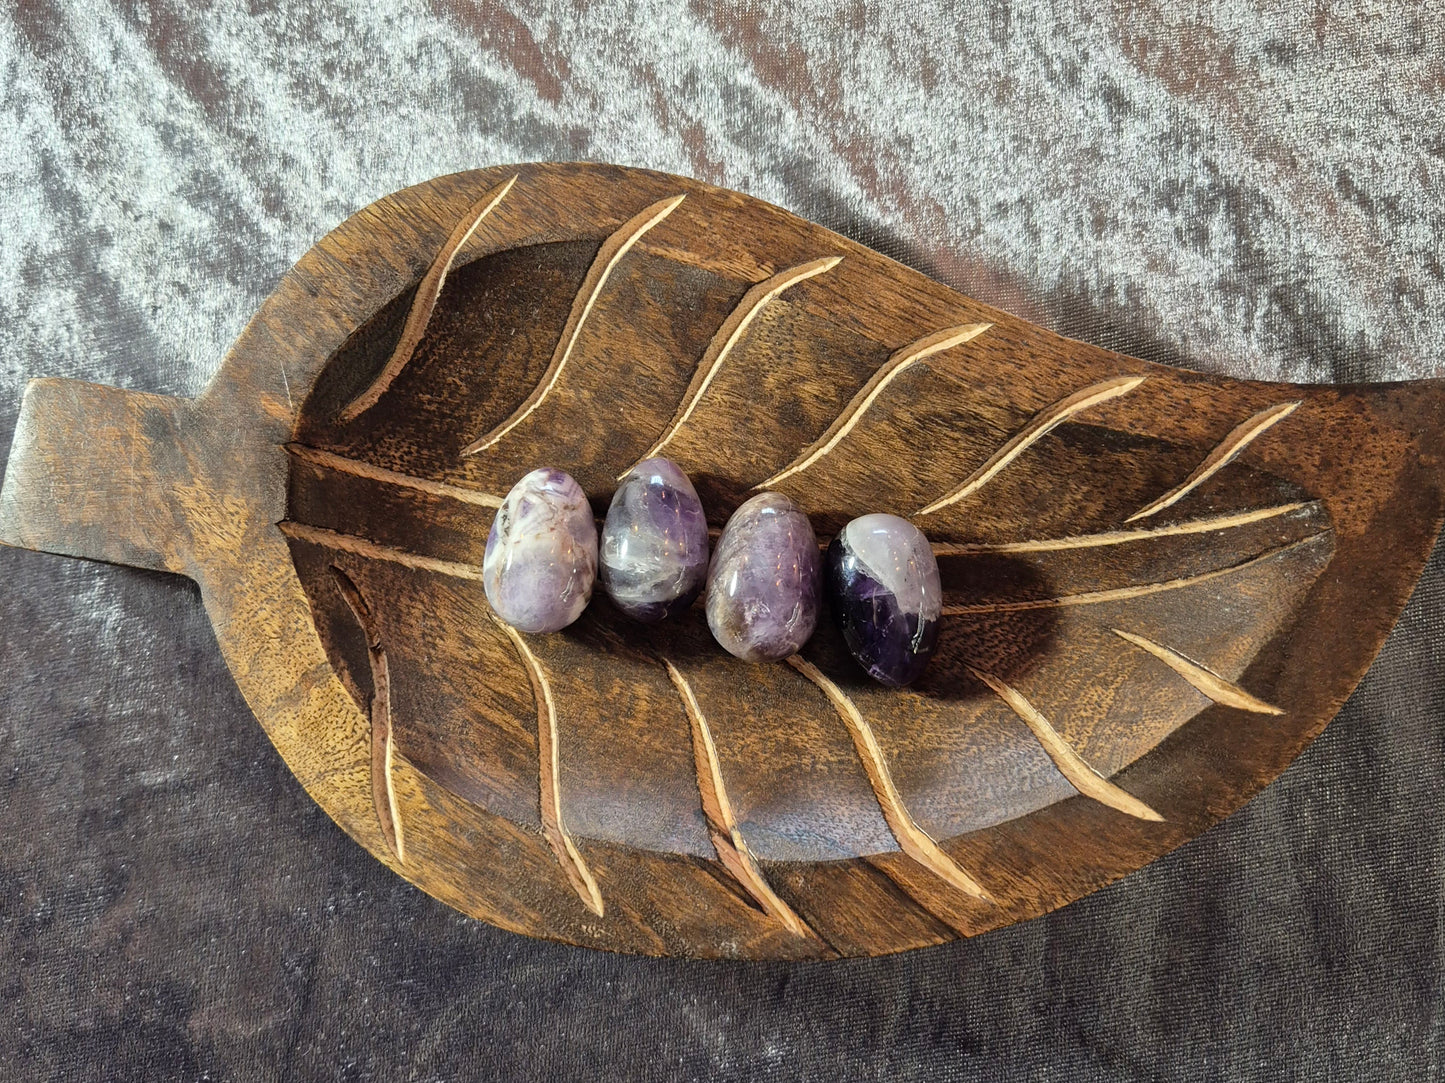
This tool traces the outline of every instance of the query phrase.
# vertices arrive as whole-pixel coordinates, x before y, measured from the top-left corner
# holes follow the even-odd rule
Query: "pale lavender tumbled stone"
[[[495,515],[487,541],[483,566],[483,584],[489,602],[499,618],[521,631],[535,633],[558,631],[578,619],[590,599],[597,565],[598,545],[595,521],[584,491],[571,476],[560,470],[542,467],[527,474],[513,486]]]
[[[809,519],[785,496],[775,493],[761,493],[742,504],[730,518],[716,546],[708,574],[706,608],[709,626],[718,642],[732,654],[747,661],[777,660],[797,652],[813,633],[818,617],[821,593],[820,553]]]
[[[639,463],[624,477],[614,495],[601,532],[599,576],[610,598],[619,609],[640,621],[655,622],[690,606],[705,583],[708,563],[707,523],[697,492],[683,470],[666,458],[653,458]]]

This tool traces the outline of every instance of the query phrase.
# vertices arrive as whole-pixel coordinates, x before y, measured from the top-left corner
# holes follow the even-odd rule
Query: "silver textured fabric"
[[[340,219],[391,190],[449,171],[513,161],[592,158],[686,173],[779,203],[980,298],[1070,335],[1157,361],[1258,378],[1336,381],[1434,377],[1445,360],[1445,4],[1320,4],[716,4],[103,4],[20,0],[0,7],[0,440],[7,447],[25,378],[55,374],[174,394],[196,394],[283,270]],[[0,1077],[8,1079],[833,1079],[1438,1078],[1445,1047],[1441,797],[1445,795],[1445,565],[1437,554],[1400,626],[1349,707],[1283,778],[1227,823],[1131,878],[1055,915],[970,942],[877,961],[795,967],[654,963],[535,943],[457,917],[377,866],[311,805],[264,739],[227,677],[193,588],[165,576],[0,551],[0,943],[7,1022],[0,1022]]]

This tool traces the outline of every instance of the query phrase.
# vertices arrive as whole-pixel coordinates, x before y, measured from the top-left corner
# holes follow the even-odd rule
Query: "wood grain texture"
[[[1028,726],[1060,772],[1080,793],[1112,808],[1140,819],[1157,822],[1163,819],[1155,810],[1110,782],[1087,764],[1031,702],[1006,683],[989,674],[972,671],[974,676],[994,692]]]
[[[718,858],[755,900],[759,907],[799,936],[815,935],[790,907],[777,896],[752,854],[739,825],[727,791],[710,726],[685,676],[665,657],[663,663],[683,702],[691,727],[700,798]]]
[[[1149,517],[1175,504],[1232,462],[1256,439],[1273,426],[1287,417],[1299,406],[1299,402],[1285,402],[1267,408],[1242,422],[1223,439],[1185,480],[1129,517],[1126,523]]]
[[[765,306],[797,283],[832,269],[842,259],[838,255],[808,261],[780,272],[751,287],[715,334],[707,350],[696,367],[693,377],[673,418],[663,433],[641,458],[645,459],[662,453],[687,422],[733,348]]]
[[[516,650],[525,667],[537,706],[538,768],[541,819],[545,836],[574,889],[586,907],[599,917],[604,916],[604,904],[595,879],[573,841],[564,821],[560,769],[556,706],[548,677],[522,634],[498,620],[497,624]]]
[[[1185,657],[1178,652],[1140,636],[1115,628],[1114,633],[1158,658],[1196,688],[1217,703],[1260,714],[1275,715],[1284,714],[1282,710],[1251,695],[1237,684],[1221,677],[1206,666]]]
[[[371,725],[371,758],[369,767],[373,798],[378,824],[387,843],[399,863],[405,862],[404,835],[393,782],[394,744],[391,721],[392,716],[390,670],[385,648],[372,610],[356,586],[340,568],[332,566],[331,570],[338,590],[365,637],[371,678],[371,691],[367,708]]]
[[[987,330],[988,324],[976,323],[942,330],[928,335],[899,349],[874,374],[822,436],[783,470],[755,486],[754,489],[764,489],[806,469],[836,448],[891,382],[910,367],[939,352],[961,345]]]
[[[959,486],[917,512],[919,516],[931,514],[973,495],[1016,459],[1060,425],[1095,406],[1133,391],[1145,381],[1143,375],[1112,378],[1082,389],[1041,411],[1023,428],[1013,436]]]
[[[420,283],[409,307],[406,322],[386,364],[369,385],[341,411],[342,420],[352,420],[377,402],[411,358],[426,329],[448,274],[461,249],[473,236],[486,217],[506,195],[516,180],[514,176],[482,196],[456,225]]]
[[[196,580],[235,680],[291,769],[327,812],[383,862],[452,906],[510,929],[597,947],[658,954],[795,958],[894,951],[986,930],[1047,911],[1131,871],[1217,821],[1274,778],[1334,714],[1366,669],[1404,602],[1440,525],[1443,392],[1438,383],[1347,388],[1246,384],[1161,368],[1060,337],[964,297],[838,236],[760,202],[681,178],[607,166],[529,165],[442,177],[368,207],[315,246],[278,285],[199,399],[187,401],[48,380],[30,386],[0,500],[0,540],[28,547],[179,572]],[[495,625],[476,577],[496,496],[540,463],[569,469],[602,510],[619,473],[660,442],[694,478],[715,526],[758,484],[769,482],[804,506],[823,535],[865,510],[916,514],[939,550],[948,618],[935,662],[918,686],[900,692],[866,684],[828,626],[791,666],[748,667],[717,650],[695,610],[661,629],[628,625],[601,599],[566,633],[520,638]],[[1079,766],[1162,819],[1124,815],[1076,793]],[[378,801],[375,702],[386,684],[390,797]],[[1052,756],[1019,706],[1047,720]],[[820,270],[757,292],[790,267]],[[1017,699],[1007,702],[969,674],[986,674]],[[375,626],[362,627],[347,582]],[[463,228],[490,201],[482,229]]]

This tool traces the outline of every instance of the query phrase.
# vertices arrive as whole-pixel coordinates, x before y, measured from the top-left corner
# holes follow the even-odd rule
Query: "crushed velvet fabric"
[[[196,394],[282,271],[340,219],[389,191],[443,172],[517,160],[595,158],[686,173],[776,202],[976,296],[1070,335],[1161,362],[1253,377],[1337,382],[1436,376],[1445,358],[1445,12],[1438,2],[1312,3],[809,4],[750,3],[154,3],[20,0],[0,7],[0,447],[7,447],[26,378],[54,374],[173,394]],[[1437,555],[1378,662],[1340,716],[1276,784],[1222,825],[1147,869],[1058,913],[974,940],[877,960],[808,965],[710,964],[620,957],[528,940],[461,917],[396,878],[347,839],[303,794],[251,717],[222,664],[195,589],[177,577],[0,550],[0,1078],[8,1080],[825,1080],[1428,1079],[1442,1063],[1445,562]]]

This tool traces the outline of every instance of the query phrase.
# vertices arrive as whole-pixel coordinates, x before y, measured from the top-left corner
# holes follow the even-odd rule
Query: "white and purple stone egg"
[[[494,518],[487,540],[483,565],[483,583],[487,599],[498,617],[521,632],[538,633],[558,631],[578,619],[590,600],[598,561],[598,536],[591,507],[580,485],[567,473],[553,468],[541,468],[524,475],[510,490]]]
[[[940,573],[927,537],[907,520],[887,514],[870,514],[851,520],[830,544],[827,554],[827,579],[834,618],[852,655],[873,678],[889,686],[907,685],[920,677],[936,647],[942,604]]]
[[[764,492],[743,503],[728,520],[714,552],[707,579],[706,616],[714,637],[727,651],[746,661],[770,661],[784,658],[799,650],[815,630],[821,599],[821,561],[816,537],[807,516],[782,494]]]
[[[638,620],[651,624],[688,608],[703,589],[708,567],[708,536],[706,518],[696,490],[684,472],[667,458],[655,458],[641,461],[625,475],[613,498],[602,529],[599,572],[603,587],[619,610]]]

